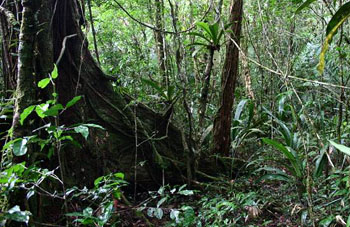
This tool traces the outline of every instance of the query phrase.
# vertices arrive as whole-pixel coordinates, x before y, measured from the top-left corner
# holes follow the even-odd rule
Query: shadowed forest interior
[[[289,226],[339,226],[350,227],[350,82],[350,35],[349,30],[350,2],[343,0],[95,0],[0,0],[0,36],[1,40],[0,89],[0,226],[242,226],[258,227]]]

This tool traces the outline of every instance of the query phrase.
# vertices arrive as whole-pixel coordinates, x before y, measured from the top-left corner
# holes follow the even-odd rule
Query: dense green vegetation
[[[0,142],[1,146],[0,173],[0,226],[300,226],[350,226],[350,85],[349,26],[350,2],[342,1],[288,0],[177,0],[21,0],[3,0],[0,6],[2,48],[0,90]]]

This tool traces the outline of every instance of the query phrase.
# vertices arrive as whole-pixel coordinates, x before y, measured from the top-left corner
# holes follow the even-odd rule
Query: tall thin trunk
[[[91,4],[91,0],[88,0],[88,8],[90,17],[90,21],[92,32],[93,37],[94,49],[97,61],[99,65],[101,65],[98,49],[96,37],[96,31],[94,25],[92,10]]]
[[[214,125],[213,152],[218,153],[225,155],[229,154],[231,139],[230,137],[232,109],[234,100],[234,95],[238,74],[239,64],[239,50],[236,45],[240,43],[241,28],[243,9],[243,0],[232,0],[231,4],[230,13],[230,20],[229,20],[232,25],[231,29],[232,31],[229,38],[226,49],[226,56],[222,74],[221,85],[222,89],[222,93],[220,99],[220,106],[214,121]]]
[[[162,82],[164,86],[168,87],[169,85],[169,80],[166,68],[166,63],[165,42],[165,38],[163,33],[162,32],[164,27],[163,18],[163,9],[164,5],[163,0],[155,0],[156,11],[155,16],[155,20],[156,28],[159,30],[155,31],[154,30],[156,44],[157,48],[158,62],[159,66],[160,74],[162,77]]]
[[[209,47],[209,56],[208,56],[206,68],[203,77],[203,87],[201,93],[200,101],[199,114],[199,129],[202,130],[205,118],[205,116],[208,100],[209,91],[211,75],[214,62],[213,63],[215,48],[213,47]]]
[[[33,104],[36,97],[35,91],[36,90],[32,88],[35,87],[35,72],[34,68],[35,58],[34,54],[35,46],[34,46],[36,30],[35,23],[35,16],[33,12],[37,11],[34,1],[30,0],[22,0],[23,8],[21,26],[19,35],[18,62],[17,64],[18,68],[17,78],[16,99],[14,113],[13,123],[14,137],[20,137],[25,136],[28,129],[19,126],[19,122],[20,114],[24,109]]]
[[[3,40],[2,45],[2,72],[4,84],[3,90],[6,95],[4,96],[8,97],[12,94],[12,90],[16,90],[17,70],[17,48],[15,45],[11,45],[17,40],[18,34],[18,30],[20,30],[19,23],[18,19],[16,19],[16,14],[12,13],[16,10],[11,10],[15,7],[13,5],[6,2],[0,7],[0,24],[1,22],[0,31]]]

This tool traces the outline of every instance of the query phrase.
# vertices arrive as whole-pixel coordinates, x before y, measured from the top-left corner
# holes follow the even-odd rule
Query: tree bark
[[[57,63],[59,75],[55,82],[60,104],[64,105],[75,96],[82,95],[84,99],[60,116],[60,125],[70,125],[78,123],[93,123],[101,125],[108,131],[90,130],[89,140],[85,142],[77,138],[83,146],[82,151],[72,147],[67,147],[62,153],[65,183],[66,187],[92,185],[95,178],[110,172],[124,172],[127,180],[131,183],[134,178],[134,168],[129,168],[135,165],[134,154],[138,149],[138,162],[147,162],[142,167],[138,165],[137,170],[139,185],[157,186],[163,183],[184,183],[186,178],[186,163],[181,132],[171,123],[169,117],[155,112],[141,104],[136,105],[137,117],[129,104],[133,99],[121,94],[113,88],[108,77],[102,72],[89,52],[87,42],[81,29],[79,3],[75,0],[61,0],[57,1],[47,0],[23,0],[23,10],[18,62],[17,84],[15,118],[13,122],[15,137],[30,136],[33,128],[18,124],[19,116],[27,106],[40,103],[39,99],[44,100],[49,98],[51,94],[39,92],[36,84],[43,77],[47,77],[53,66],[53,62]],[[46,164],[45,167],[57,168],[57,153],[51,160],[31,160]],[[139,143],[135,145],[135,133],[137,135]],[[40,126],[40,122],[36,121],[35,128]],[[137,131],[135,132],[135,121],[137,125]],[[27,158],[33,154],[29,152]]]
[[[162,78],[162,82],[166,89],[169,85],[169,80],[168,73],[166,67],[166,61],[165,42],[165,38],[163,32],[162,32],[164,28],[163,17],[164,5],[163,0],[155,0],[155,5],[156,9],[155,16],[155,20],[156,28],[159,30],[154,31],[155,39],[157,48],[157,52],[159,67],[160,73]]]
[[[201,132],[205,130],[203,129],[205,117],[207,107],[209,91],[211,77],[212,69],[214,65],[213,61],[214,57],[215,47],[209,46],[209,56],[208,56],[206,68],[203,77],[203,87],[201,91],[201,95],[199,105],[200,103],[199,112],[199,129]]]
[[[214,123],[213,152],[228,156],[229,154],[231,140],[230,133],[231,129],[232,113],[232,108],[234,100],[234,94],[236,86],[236,83],[239,71],[239,50],[236,45],[239,45],[240,41],[243,6],[243,0],[232,0],[231,4],[230,13],[230,18],[229,22],[232,23],[231,31],[229,38],[226,49],[226,56],[222,74],[221,85],[222,89],[222,93],[220,99],[220,106],[215,118]]]

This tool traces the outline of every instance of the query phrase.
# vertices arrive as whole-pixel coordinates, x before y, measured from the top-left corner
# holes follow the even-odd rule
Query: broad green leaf
[[[317,0],[308,0],[306,1],[298,7],[298,8],[295,13],[299,13],[301,11],[305,8],[309,6],[311,4]]]
[[[158,220],[162,219],[163,215],[163,210],[160,208],[156,208],[154,212],[154,216],[158,219],[160,219]]]
[[[46,78],[41,80],[38,82],[38,87],[42,89],[44,89],[50,82],[50,78]]]
[[[239,104],[237,106],[234,119],[237,120],[239,120],[242,112],[243,112],[243,109],[245,105],[248,101],[248,99],[244,99],[242,100],[241,100]]]
[[[204,22],[197,22],[196,25],[201,28],[212,38],[213,38],[213,33],[212,35],[211,31],[209,27],[209,24]]]
[[[332,32],[333,29],[342,21],[350,16],[350,2],[346,2],[348,3],[343,4],[333,16],[329,22],[328,23],[326,31],[326,35],[327,35]]]
[[[37,105],[35,109],[36,112],[39,117],[43,119],[44,118],[47,116],[43,113],[48,110],[49,106],[49,104],[44,104],[46,103],[38,105]]]
[[[291,148],[287,148],[287,147],[277,142],[277,141],[266,138],[264,138],[262,139],[264,143],[271,145],[281,152],[289,161],[290,163],[293,167],[293,174],[297,177],[301,177],[302,175],[302,164],[299,159],[296,153],[290,152],[293,151]]]
[[[101,215],[98,216],[98,226],[105,226],[105,225],[108,221],[112,215],[113,211],[113,203],[111,202],[109,203],[106,204],[108,205],[105,205],[102,209]]]
[[[346,227],[350,227],[350,214],[349,217],[347,219]]]
[[[29,139],[22,138],[24,139],[20,139],[13,143],[13,152],[15,156],[21,156],[25,155],[27,151],[27,145],[26,147],[28,140]]]
[[[329,45],[333,37],[336,33],[339,27],[349,18],[350,14],[350,2],[348,2],[341,7],[332,18],[331,20],[327,26],[327,35],[323,44],[322,49],[320,54],[320,58],[318,68],[319,73],[322,74],[324,70],[325,66],[325,54],[327,51],[329,47]]]
[[[147,209],[147,215],[150,217],[154,217],[155,208],[150,207],[150,208]]]
[[[28,224],[29,220],[29,216],[31,216],[31,213],[28,211],[21,211],[19,206],[17,205],[16,205],[6,212],[5,215],[4,215],[6,219],[12,220],[18,222],[23,222]]]
[[[287,146],[293,147],[292,145],[293,137],[292,139],[292,134],[286,125],[274,115],[268,110],[265,108],[264,107],[265,112],[266,112],[279,124],[282,129],[282,130],[279,131],[283,136],[285,140]]]
[[[74,131],[81,134],[86,140],[87,140],[87,139],[89,135],[89,128],[85,126],[81,125],[80,126],[74,127]]]
[[[209,42],[208,43],[207,45],[211,43],[211,40],[209,39],[204,35],[200,33],[196,32],[189,32],[191,33],[187,33],[190,35],[199,37],[204,39]]]
[[[64,108],[61,104],[57,104],[53,106],[48,109],[47,111],[43,112],[44,115],[49,116],[58,116],[60,110],[63,110]]]
[[[350,148],[340,144],[338,144],[332,141],[329,141],[331,145],[338,149],[340,151],[344,153],[345,154],[350,156]]]
[[[65,108],[67,109],[68,108],[76,104],[82,97],[83,96],[77,96],[75,97],[67,103]]]
[[[162,199],[158,201],[157,206],[158,209],[167,199],[167,197],[165,197],[163,198]]]
[[[10,146],[14,144],[16,142],[22,139],[20,138],[16,138],[18,139],[12,140],[6,143],[3,147],[1,151],[3,151],[9,148],[10,148]]]
[[[316,161],[316,166],[314,172],[314,176],[315,178],[320,177],[325,166],[327,162],[327,156],[325,154],[326,150],[326,146],[325,148],[321,150],[321,152]]]
[[[23,125],[25,119],[31,114],[35,107],[35,105],[31,105],[33,106],[30,106],[25,109],[24,110],[21,114],[20,117],[20,124]]]
[[[119,173],[114,174],[115,177],[120,179],[124,179],[125,175],[123,173],[117,172]]]
[[[95,187],[98,187],[100,182],[104,179],[104,176],[100,176],[102,177],[97,177],[99,178],[95,179],[94,184]]]
[[[218,36],[219,36],[218,32],[219,34],[219,24],[217,23],[214,24],[209,26],[210,32],[211,30],[212,37],[214,44],[214,45],[218,45],[219,43]]]
[[[54,68],[51,74],[51,76],[54,80],[55,79],[58,77],[58,69],[56,65],[54,65]]]
[[[171,208],[170,217],[171,219],[176,221],[177,224],[179,221],[179,219],[180,211],[172,209]]]
[[[269,139],[267,138],[263,138],[262,141],[267,144],[272,145],[274,147],[278,150],[285,155],[286,159],[287,157],[289,161],[294,162],[295,162],[295,158],[291,152],[283,145],[274,140]]]
[[[118,187],[117,189],[113,190],[113,196],[115,199],[120,200],[121,199],[121,195],[122,195]]]
[[[328,216],[328,217],[324,219],[319,222],[318,226],[323,227],[327,227],[332,223],[334,219],[333,215],[332,215]]]

